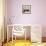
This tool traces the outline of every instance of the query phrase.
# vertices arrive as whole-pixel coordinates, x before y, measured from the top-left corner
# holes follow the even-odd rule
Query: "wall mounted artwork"
[[[31,14],[31,5],[22,5],[22,13],[25,14]]]

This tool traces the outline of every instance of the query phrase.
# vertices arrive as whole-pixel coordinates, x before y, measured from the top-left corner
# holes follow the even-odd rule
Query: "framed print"
[[[31,14],[31,5],[22,5],[22,13],[25,14]]]

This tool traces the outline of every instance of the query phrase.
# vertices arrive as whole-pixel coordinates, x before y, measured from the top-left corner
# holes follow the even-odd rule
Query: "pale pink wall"
[[[8,20],[8,24],[11,24],[8,17],[11,17],[10,18],[12,21],[12,23],[17,24],[38,24],[42,25],[43,36],[46,36],[46,0],[7,0],[7,11],[8,9],[7,14],[8,16],[7,15]],[[31,14],[22,14],[22,5],[31,5]],[[12,17],[14,17],[14,21],[13,18]]]

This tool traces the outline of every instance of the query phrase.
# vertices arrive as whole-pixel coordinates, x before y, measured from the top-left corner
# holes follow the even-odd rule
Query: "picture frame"
[[[31,14],[31,5],[22,5],[22,13],[25,14]]]

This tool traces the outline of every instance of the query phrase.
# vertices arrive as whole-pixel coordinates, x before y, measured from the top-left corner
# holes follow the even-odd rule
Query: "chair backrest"
[[[13,35],[17,36],[21,36],[24,35],[24,31],[25,32],[23,28],[23,26],[19,25],[14,25],[13,29],[12,32],[13,30]]]

